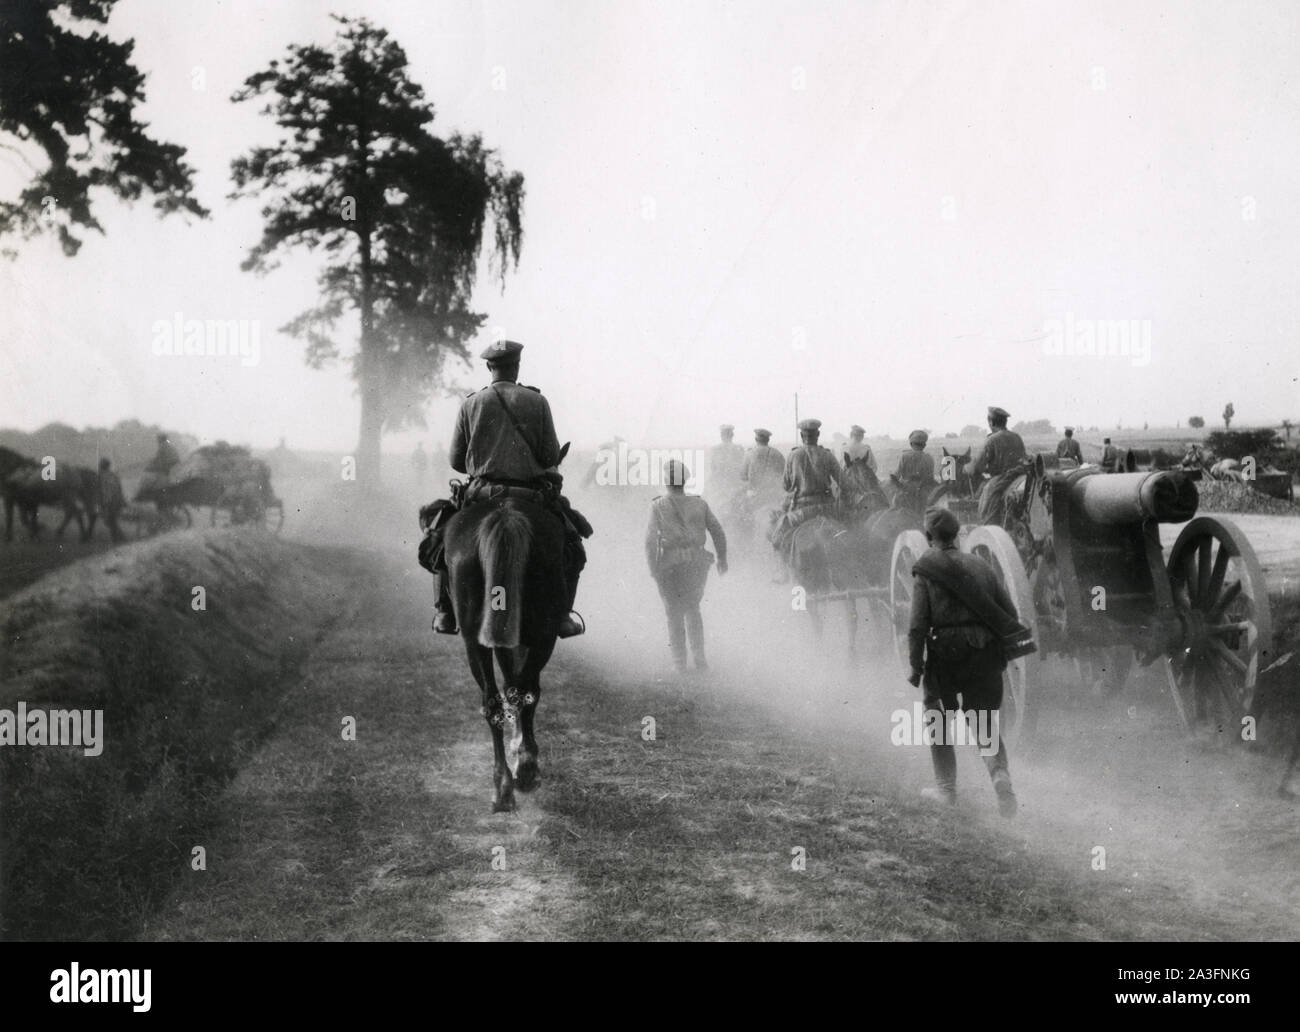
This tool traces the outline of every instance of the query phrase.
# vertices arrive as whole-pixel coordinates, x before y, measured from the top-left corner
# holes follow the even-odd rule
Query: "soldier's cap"
[[[928,433],[923,430],[915,430],[910,433],[908,438],[909,444],[917,444],[924,446],[928,441]]]
[[[956,516],[948,509],[940,507],[931,507],[926,510],[924,517],[924,528],[926,533],[932,536],[950,540],[956,537],[960,529],[960,523]]]
[[[806,419],[801,421],[797,424],[798,428],[801,432],[808,432],[819,433],[822,423],[819,419]]]
[[[850,431],[852,434],[861,435],[865,435],[865,429],[857,424],[851,426]]]
[[[523,347],[521,343],[508,340],[499,340],[488,346],[480,355],[483,360],[500,362],[518,358]]]
[[[1111,442],[1111,438],[1109,437],[1105,437],[1103,443],[1108,444],[1112,443]]]
[[[731,424],[722,424],[719,428],[721,432],[726,433],[734,433],[735,427]]]
[[[1069,426],[1064,427],[1064,433],[1068,436],[1073,434],[1074,427]]]
[[[996,406],[990,406],[988,409],[988,417],[994,419],[1008,419],[1010,415],[1006,410]]]
[[[668,485],[683,486],[690,480],[691,475],[690,471],[680,459],[669,459],[663,465],[663,483]]]
[[[757,438],[761,438],[765,441],[769,439],[772,435],[772,431],[762,428],[756,428],[753,432]]]

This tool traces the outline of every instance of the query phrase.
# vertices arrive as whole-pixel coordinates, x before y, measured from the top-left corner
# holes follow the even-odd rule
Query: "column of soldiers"
[[[477,487],[533,487],[566,527],[565,564],[570,612],[583,562],[580,539],[592,533],[584,519],[579,526],[556,484],[561,453],[547,402],[538,390],[518,385],[520,343],[503,340],[483,353],[494,382],[462,403],[451,454],[451,468],[471,476],[462,498],[425,507],[420,518],[427,535],[420,548],[420,563],[436,574],[435,631],[456,633],[441,551],[441,528],[447,513],[472,502]],[[918,566],[910,628],[911,683],[924,686],[926,703],[959,715],[969,709],[998,710],[1008,641],[1017,629],[1014,609],[988,568],[955,548],[956,519],[947,509],[931,509],[925,515],[925,531],[933,549]],[[645,540],[646,559],[664,602],[673,659],[679,670],[685,668],[688,642],[697,668],[707,669],[700,605],[709,568],[716,562],[720,574],[727,570],[727,535],[706,500],[687,497],[683,489],[691,471],[673,459],[664,470],[669,490],[653,502]],[[819,443],[821,420],[807,418],[798,424],[801,441],[783,460],[769,445],[771,432],[756,428],[754,446],[746,452],[734,443],[734,427],[726,424],[710,457],[709,486],[714,496],[730,500],[737,489],[775,500],[778,480],[785,497],[784,530],[801,518],[834,507],[844,466],[863,460],[875,471],[875,461],[860,426],[854,426],[840,458]],[[1026,455],[1022,439],[1006,428],[1006,410],[989,408],[990,436],[972,472],[990,477],[989,488],[1006,477]],[[923,486],[934,481],[934,461],[925,451],[927,433],[914,430],[896,471],[900,482]],[[955,766],[951,743],[932,744],[939,799],[955,799]],[[1015,811],[1005,749],[1000,745],[988,765],[1003,813]],[[561,638],[582,632],[571,612],[560,632]],[[717,557],[705,550],[706,537],[712,537]]]

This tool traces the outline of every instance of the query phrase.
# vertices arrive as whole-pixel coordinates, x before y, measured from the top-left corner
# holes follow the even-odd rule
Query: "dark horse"
[[[791,572],[806,594],[805,600],[815,636],[820,640],[823,629],[821,607],[830,602],[844,601],[847,621],[849,655],[853,656],[856,646],[857,618],[855,592],[861,592],[869,582],[866,530],[872,516],[888,506],[888,498],[864,458],[848,463],[841,478],[839,503],[831,510],[811,517],[793,529],[790,547]]]
[[[91,470],[60,462],[52,464],[53,476],[45,477],[46,466],[7,448],[0,447],[0,493],[3,497],[5,516],[5,541],[12,541],[14,508],[18,509],[20,519],[34,540],[39,534],[38,508],[42,505],[60,506],[64,512],[64,519],[55,534],[61,537],[70,522],[76,519],[82,541],[90,540],[98,514],[98,475]]]
[[[563,567],[564,527],[559,517],[542,504],[521,495],[468,503],[446,523],[444,545],[454,610],[473,676],[481,689],[482,710],[492,735],[494,752],[493,812],[511,811],[515,806],[514,789],[527,793],[539,783],[538,749],[534,734],[534,715],[541,694],[540,674],[553,652],[568,603]],[[505,686],[498,688],[493,660],[494,656]]]

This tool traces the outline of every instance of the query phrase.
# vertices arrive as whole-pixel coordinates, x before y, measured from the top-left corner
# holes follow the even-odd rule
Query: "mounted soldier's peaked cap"
[[[926,533],[935,536],[946,538],[955,538],[960,529],[960,523],[956,516],[948,509],[939,507],[932,507],[926,510],[924,517],[924,528]]]
[[[501,340],[493,343],[482,352],[480,356],[483,360],[494,361],[505,361],[518,358],[524,346],[518,342],[507,340]]]
[[[865,434],[865,430],[862,426],[856,425],[851,426],[850,431],[853,434]]]
[[[762,437],[766,442],[772,435],[772,431],[762,428],[756,428],[753,432],[756,437]]]
[[[994,419],[1009,419],[1010,415],[1006,410],[996,406],[990,406],[988,409],[988,417]]]
[[[799,430],[803,432],[819,432],[822,425],[821,421],[817,419],[807,419],[800,421],[797,425]]]
[[[1071,426],[1066,426],[1064,429],[1065,434],[1072,435],[1074,428]]]
[[[928,441],[928,435],[926,431],[922,430],[915,430],[910,433],[908,438],[909,444],[918,444],[924,447]]]

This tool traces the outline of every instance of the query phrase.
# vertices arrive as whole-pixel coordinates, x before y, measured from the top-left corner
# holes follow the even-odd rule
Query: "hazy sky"
[[[214,439],[346,450],[355,446],[358,406],[345,371],[308,371],[300,344],[275,330],[314,300],[317,260],[304,252],[264,279],[238,271],[243,254],[261,235],[256,202],[228,202],[230,159],[275,132],[256,104],[230,104],[232,90],[295,42],[326,42],[335,31],[327,12],[364,13],[395,35],[438,113],[434,131],[476,131],[527,179],[523,262],[503,293],[483,275],[476,305],[525,348],[523,378],[549,396],[561,437],[589,447],[612,435],[665,444],[713,440],[718,422],[769,426],[788,438],[796,389],[802,414],[900,437],[916,426],[956,431],[998,403],[1020,417],[1107,426],[1218,417],[1230,399],[1242,424],[1300,417],[1297,276],[1300,265],[1300,7],[1292,3],[917,3],[343,2],[122,0],[108,27],[114,38],[133,37],[150,98],[143,114],[161,136],[186,147],[210,221],[189,224],[104,200],[95,212],[107,230],[68,260],[49,239],[23,244],[20,259],[0,265],[0,424],[32,429],[55,418],[79,426],[137,417]],[[179,312],[187,319],[259,320],[261,360],[153,355],[152,325]],[[1047,353],[1053,328],[1075,332],[1123,319],[1151,351],[1107,358]],[[449,438],[454,403],[431,404],[429,441]],[[0,151],[0,192],[16,190],[22,166]],[[480,363],[459,373],[470,388],[485,383]],[[385,446],[405,450],[417,437],[403,434]]]

